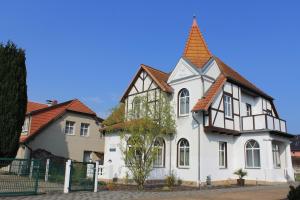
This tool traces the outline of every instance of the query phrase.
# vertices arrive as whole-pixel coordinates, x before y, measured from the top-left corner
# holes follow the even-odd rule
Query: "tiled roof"
[[[253,84],[237,72],[227,65],[217,57],[214,57],[214,58],[218,65],[221,71],[228,79],[238,83],[239,84],[240,84],[246,88],[263,96],[267,98],[268,99],[273,99],[272,97],[268,95]]]
[[[168,93],[172,93],[173,92],[173,88],[169,85],[168,86],[167,81],[168,79],[170,74],[164,72],[149,66],[144,64],[141,64],[140,68],[136,74],[131,82],[131,83],[125,92],[121,99],[121,102],[123,102],[133,86],[135,82],[139,77],[140,74],[143,70],[147,72],[147,73],[160,88],[163,91]]]
[[[194,17],[193,22],[188,39],[186,43],[185,49],[183,55],[183,57],[187,58],[189,61],[199,68],[202,68],[207,61],[212,57],[212,55],[209,50],[197,24],[196,20]]]
[[[34,102],[30,102],[30,100],[27,104],[27,109],[26,113],[29,113],[33,111],[48,107],[48,105]]]
[[[96,116],[95,112],[94,112],[80,101],[76,99],[69,101],[54,105],[55,106],[49,106],[36,110],[33,111],[28,114],[30,117],[30,122],[29,135],[23,136],[25,135],[21,135],[20,140],[20,142],[25,142],[40,132],[41,130],[60,117],[67,111],[71,111]]]
[[[202,110],[207,111],[209,107],[213,101],[215,97],[222,88],[223,85],[225,84],[226,80],[225,76],[222,74],[220,74],[218,78],[216,80],[211,86],[202,98],[198,100],[198,101],[194,107],[193,107],[192,111],[197,111]]]

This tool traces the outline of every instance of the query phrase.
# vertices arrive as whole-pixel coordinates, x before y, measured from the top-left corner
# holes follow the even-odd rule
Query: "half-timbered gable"
[[[151,108],[156,109],[157,101],[158,101],[160,97],[162,92],[167,93],[168,93],[172,92],[172,88],[166,84],[166,82],[169,76],[168,74],[155,69],[145,65],[141,65],[141,66],[129,87],[128,88],[123,96],[121,102],[122,100],[125,104],[125,110],[126,116],[130,110],[134,108],[135,102],[138,98],[142,98],[146,99],[149,104],[150,109]]]

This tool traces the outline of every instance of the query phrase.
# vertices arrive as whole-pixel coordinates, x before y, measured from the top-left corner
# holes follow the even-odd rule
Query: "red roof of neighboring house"
[[[47,104],[43,104],[34,102],[28,102],[27,105],[27,110],[26,112],[27,114],[33,111],[48,107],[48,106]]]
[[[30,123],[29,134],[25,136],[21,134],[20,141],[21,142],[25,142],[40,132],[43,128],[47,127],[50,123],[54,121],[63,115],[65,112],[70,111],[76,112],[84,114],[92,115],[96,117],[96,113],[94,112],[80,101],[78,99],[74,99],[69,101],[58,104],[52,106],[42,107],[39,109],[34,110],[27,114],[30,116]]]

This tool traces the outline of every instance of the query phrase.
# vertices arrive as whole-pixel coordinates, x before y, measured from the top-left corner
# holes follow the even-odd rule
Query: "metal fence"
[[[38,160],[17,159],[9,158],[0,158],[0,196],[9,195],[21,195],[36,194],[38,190],[39,164]]]
[[[63,192],[65,173],[65,162],[60,160],[48,159],[42,159],[44,160],[40,160],[39,181],[38,188],[38,192],[40,193],[59,192]]]
[[[70,182],[69,189],[71,191],[93,191],[94,189],[95,171],[96,165],[95,163],[79,162],[74,162],[74,160],[71,164]]]

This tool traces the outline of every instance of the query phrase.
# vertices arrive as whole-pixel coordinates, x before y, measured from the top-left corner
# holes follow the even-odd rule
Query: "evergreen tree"
[[[25,53],[23,49],[17,48],[15,44],[9,41],[6,45],[4,44],[0,44],[0,157],[15,157],[19,146],[19,139],[22,128],[24,121],[26,112],[27,100],[27,95],[26,74]]]

